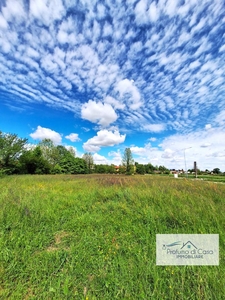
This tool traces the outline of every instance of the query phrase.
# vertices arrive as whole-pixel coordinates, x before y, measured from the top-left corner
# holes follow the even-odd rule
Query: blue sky
[[[96,163],[120,164],[124,149],[130,147],[135,160],[141,163],[150,162],[154,165],[163,165],[169,168],[185,168],[184,153],[188,169],[193,167],[194,160],[200,169],[212,169],[217,167],[225,171],[225,8],[223,0],[156,0],[125,1],[111,0],[100,1],[90,0],[39,0],[2,0],[0,7],[0,130],[17,134],[21,137],[29,138],[29,143],[37,143],[44,138],[50,138],[57,144],[74,147],[78,157],[85,152],[92,152]]]

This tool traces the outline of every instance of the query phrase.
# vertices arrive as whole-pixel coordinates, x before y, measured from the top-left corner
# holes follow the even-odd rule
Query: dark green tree
[[[18,166],[18,160],[21,155],[25,150],[25,146],[27,142],[27,138],[19,138],[16,134],[4,133],[0,131],[0,169],[2,169],[2,172],[8,174],[12,174],[17,172]]]
[[[145,172],[148,174],[152,174],[154,172],[155,168],[151,163],[147,163],[149,164],[145,165]]]
[[[134,162],[130,148],[126,148],[124,152],[124,154],[122,160],[122,164],[126,169],[126,174],[130,174],[129,175],[133,173],[134,171],[134,166],[133,168]]]
[[[72,174],[74,170],[75,160],[75,158],[73,154],[63,146],[62,145],[58,145],[52,153],[53,153],[53,158],[54,164],[52,169],[52,173],[55,174],[65,173],[68,174]]]
[[[34,149],[28,150],[21,155],[19,159],[20,167],[19,172],[17,173],[28,174],[49,174],[51,169],[51,167],[47,160],[42,156],[41,148],[38,146],[37,145]]]
[[[164,166],[159,166],[158,170],[163,174],[168,174],[171,172]]]
[[[55,161],[56,163],[53,168],[52,171],[53,174],[57,174],[61,173],[68,174],[83,174],[87,173],[87,166],[86,162],[82,159],[81,158],[77,158],[73,155],[75,155],[74,151],[71,151],[71,149],[67,150],[64,146],[60,145],[56,147],[56,148],[58,152],[56,156],[57,158]]]
[[[220,168],[214,168],[212,172],[215,174],[220,174],[221,173]]]
[[[111,164],[112,165],[108,166],[108,173],[112,174],[116,173],[115,165]]]
[[[135,165],[136,167],[136,173],[138,174],[142,174],[142,175],[146,173],[145,169],[145,165],[141,164],[137,164]]]
[[[126,172],[126,167],[122,165],[120,165],[119,168],[118,173],[121,174],[125,174]]]
[[[74,166],[73,174],[86,174],[88,173],[88,169],[86,161],[81,158],[75,157],[77,158],[74,158],[75,165]]]
[[[95,165],[95,167],[94,170],[95,168],[95,173],[108,173],[108,166],[103,164],[98,164],[100,165]]]

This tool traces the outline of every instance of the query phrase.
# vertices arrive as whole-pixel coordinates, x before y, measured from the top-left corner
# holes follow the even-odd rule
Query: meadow
[[[0,178],[0,299],[50,299],[54,300],[71,299],[101,300],[122,299],[164,299],[217,300],[224,299],[225,285],[225,184],[188,179],[177,179],[165,176],[85,175],[20,175]],[[200,233],[204,234],[217,233],[220,237],[220,266],[156,266],[156,235],[160,233]]]

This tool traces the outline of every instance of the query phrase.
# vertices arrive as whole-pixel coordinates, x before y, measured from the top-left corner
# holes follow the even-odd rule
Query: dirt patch
[[[47,252],[51,252],[59,250],[63,250],[68,251],[70,250],[70,248],[65,246],[64,243],[66,238],[71,236],[71,234],[67,232],[63,231],[56,233],[54,237],[54,243],[51,244],[46,250]]]
[[[55,244],[57,245],[61,243],[64,238],[70,236],[70,233],[63,231],[62,232],[56,233],[55,236]]]

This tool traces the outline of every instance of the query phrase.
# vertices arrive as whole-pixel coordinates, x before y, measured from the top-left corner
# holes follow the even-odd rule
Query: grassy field
[[[77,176],[62,175],[48,176],[27,176],[7,176],[0,179],[0,299],[87,299],[105,300],[122,299],[168,299],[172,300],[187,299],[217,300],[224,299],[225,287],[225,185],[210,182],[155,176],[89,175]],[[220,233],[220,266],[156,266],[156,251],[155,246],[157,233]]]
[[[213,174],[215,175],[198,175],[197,178],[198,179],[206,181],[210,181],[215,182],[225,183],[225,176],[223,175],[217,175]],[[181,174],[183,175],[179,175],[179,179],[180,178],[195,179],[195,175],[191,174],[185,175],[187,174]],[[173,177],[173,175],[170,175],[170,177]]]

